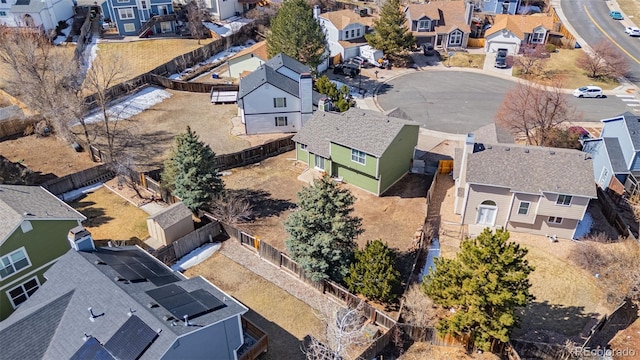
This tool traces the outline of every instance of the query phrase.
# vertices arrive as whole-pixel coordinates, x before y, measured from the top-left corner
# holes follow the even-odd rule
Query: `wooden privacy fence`
[[[152,255],[167,264],[172,264],[188,253],[208,242],[212,242],[214,238],[222,233],[222,229],[220,223],[216,221],[213,221],[193,231],[181,238],[176,240],[170,244],[162,247],[152,252]]]
[[[23,118],[22,110],[16,105],[3,108],[0,108],[0,118],[5,118],[0,121],[0,139],[17,135],[22,136],[28,126],[34,126],[40,121],[44,119],[40,116],[31,116],[27,118]]]
[[[600,206],[602,210],[603,214],[609,223],[616,228],[621,235],[625,237],[632,237],[633,239],[633,234],[629,230],[628,226],[620,214],[616,206],[606,192],[602,190],[601,186],[596,186],[597,190],[597,199]]]
[[[295,149],[295,143],[290,139],[294,136],[289,134],[289,136],[279,139],[234,153],[215,156],[216,164],[219,170],[224,170],[232,168],[239,167],[259,162],[267,158]]]
[[[175,90],[182,91],[202,93],[210,93],[214,89],[220,91],[239,91],[239,85],[235,84],[222,84],[204,83],[192,82],[181,80],[174,80],[158,75],[149,73],[149,76],[152,84]]]
[[[91,168],[87,169],[59,178],[48,181],[42,185],[45,188],[54,195],[60,195],[70,191],[100,182],[103,182],[112,179],[116,174],[110,169],[108,165],[102,164]]]
[[[470,48],[483,48],[485,45],[485,39],[483,38],[469,38],[468,41],[467,46]]]
[[[254,324],[249,320],[242,316],[241,321],[243,332],[247,334],[257,341],[254,344],[240,355],[238,358],[240,360],[252,360],[258,357],[262,353],[267,351],[268,345],[268,337],[266,333],[261,328]]]

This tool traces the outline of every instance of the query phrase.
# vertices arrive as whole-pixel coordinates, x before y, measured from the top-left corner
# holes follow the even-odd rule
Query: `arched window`
[[[489,200],[484,200],[478,207],[476,224],[490,226],[494,226],[498,208],[495,201]]]

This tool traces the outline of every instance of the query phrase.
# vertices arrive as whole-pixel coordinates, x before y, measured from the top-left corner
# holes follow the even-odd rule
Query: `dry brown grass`
[[[127,67],[130,71],[125,78],[131,78],[147,72],[169,61],[178,56],[191,51],[214,40],[204,38],[199,46],[196,39],[142,39],[138,41],[128,42],[106,42],[98,44],[98,59],[103,56],[117,56],[127,61]]]
[[[431,345],[427,343],[417,342],[410,346],[408,350],[399,358],[402,360],[424,360],[426,359],[433,360],[495,360],[500,359],[497,355],[489,353],[475,354],[476,353],[470,355],[466,353],[462,347],[447,347]]]
[[[267,360],[292,359],[305,359],[300,349],[300,341],[308,334],[318,337],[324,331],[323,323],[316,317],[312,308],[283,290],[247,269],[220,254],[216,253],[204,262],[186,271],[185,275],[191,277],[201,275],[240,301],[252,310],[246,317],[267,332],[269,339],[269,351],[259,359]]]
[[[520,77],[533,81],[545,82],[561,80],[562,87],[571,89],[580,87],[589,84],[599,86],[604,89],[613,89],[620,84],[614,80],[608,80],[592,79],[587,76],[585,71],[576,66],[576,59],[585,51],[581,49],[558,49],[558,53],[551,53],[551,57],[547,61],[541,74],[536,77],[526,77],[522,75],[517,66],[514,66],[514,75]]]
[[[83,224],[88,231],[90,231],[94,240],[144,240],[148,235],[146,220],[148,214],[106,188],[102,187],[94,192],[89,193],[70,203],[72,207],[87,217]]]
[[[444,65],[449,65],[452,67],[462,67],[481,68],[483,67],[486,55],[484,54],[471,54],[463,52],[456,52],[449,62],[447,53],[441,56],[441,63]]]
[[[636,26],[640,26],[640,3],[636,0],[616,0],[617,3],[628,19],[632,21]]]

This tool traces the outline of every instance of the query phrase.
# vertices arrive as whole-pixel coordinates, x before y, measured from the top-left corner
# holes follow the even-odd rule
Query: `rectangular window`
[[[120,8],[118,9],[119,17],[122,20],[134,19],[135,17],[134,12],[132,8]]]
[[[8,2],[5,0],[0,0],[0,3],[6,4]],[[6,16],[6,13],[5,14]]]
[[[0,11],[0,17],[6,17],[6,12],[4,11]]]
[[[548,222],[550,223],[557,224],[561,224],[563,219],[562,217],[557,217],[551,216],[548,218]]]
[[[125,32],[135,32],[135,25],[131,23],[126,23],[125,25],[124,23],[124,28]]]
[[[354,149],[352,149],[351,152],[351,160],[353,161],[364,165],[365,163],[366,155],[364,152]]]
[[[521,215],[528,215],[529,207],[530,209],[530,202],[521,201],[519,205],[518,214]]]
[[[34,294],[40,285],[36,276],[26,282],[6,292],[11,302],[14,309],[24,302]]]
[[[129,0],[117,0],[117,3],[125,3],[129,2]]]
[[[142,0],[140,1],[141,7],[142,10],[146,10],[148,7],[147,2],[146,0]]]
[[[304,151],[308,151],[308,146],[305,144],[300,144],[300,149]]]
[[[355,36],[355,30],[351,30],[351,38],[354,38]]]
[[[167,33],[172,32],[171,22],[161,22],[161,32],[163,33]]]
[[[23,247],[19,249],[0,258],[0,278],[5,278],[31,265],[30,261]]]
[[[556,205],[569,206],[571,205],[572,197],[573,196],[567,195],[558,195],[558,197],[556,201]]]
[[[287,117],[281,116],[283,117],[275,117],[275,126],[286,126],[288,125],[288,121]]]
[[[282,98],[273,98],[273,103],[275,108],[282,108],[287,106],[286,103],[286,98],[284,97],[280,97]]]
[[[356,33],[357,37],[360,37],[361,35],[360,29],[358,29],[360,28],[356,29]]]
[[[418,23],[418,29],[421,30],[429,30],[430,24],[430,20],[419,20]]]
[[[545,34],[545,32],[535,32],[534,34],[533,32],[531,39],[531,43],[537,43],[539,44],[544,42]]]

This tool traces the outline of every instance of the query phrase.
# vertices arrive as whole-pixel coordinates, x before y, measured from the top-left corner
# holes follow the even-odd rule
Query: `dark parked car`
[[[436,52],[434,49],[434,48],[433,44],[429,43],[425,43],[423,44],[422,45],[422,49],[425,56],[432,56],[436,54]]]
[[[350,77],[356,77],[360,72],[360,68],[356,65],[348,63],[346,64],[339,64],[334,67],[333,73],[336,74],[344,75]]]
[[[496,57],[495,67],[498,68],[507,68],[507,60],[508,50],[506,49],[498,49]]]

